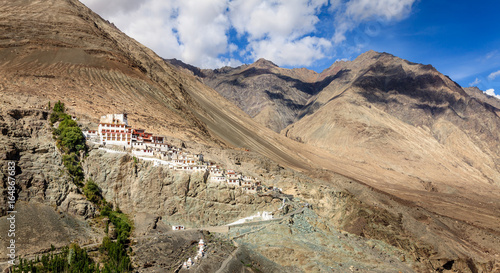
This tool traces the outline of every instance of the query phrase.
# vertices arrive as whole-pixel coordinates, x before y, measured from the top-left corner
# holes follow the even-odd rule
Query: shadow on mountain
[[[344,90],[343,92],[331,98],[324,104],[316,101],[312,101],[303,106],[303,107],[294,120],[299,120],[308,115],[312,114],[324,105],[342,96],[345,92]],[[342,78],[343,76],[348,74],[351,70],[347,69],[343,69],[334,75],[329,76],[321,81],[314,84],[315,91],[314,94],[315,95],[321,92],[325,88],[333,81],[337,79]]]
[[[286,106],[290,109],[295,110],[301,109],[305,105],[295,103],[294,101],[290,99],[286,99],[282,93],[275,93],[268,91],[270,90],[264,90],[265,93],[271,100],[280,102]]]
[[[353,84],[364,90],[361,94],[369,103],[385,103],[389,102],[389,96],[394,95],[403,95],[417,100],[422,104],[427,104],[440,105],[447,104],[453,107],[458,104],[455,94],[450,92],[439,92],[447,88],[447,85],[439,75],[425,74],[416,76],[404,70],[401,65],[389,67],[382,65],[384,64],[377,63],[368,70],[365,75],[357,79]]]

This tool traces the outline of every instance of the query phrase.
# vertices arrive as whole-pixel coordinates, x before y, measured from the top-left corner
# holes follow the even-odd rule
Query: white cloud
[[[494,72],[490,74],[489,73],[488,79],[493,80],[499,76],[500,76],[500,70],[499,70],[495,72]]]
[[[213,67],[215,59],[221,54],[228,52],[229,48],[228,38],[226,32],[230,26],[229,20],[225,12],[227,4],[226,0],[206,0],[202,1],[194,0],[184,0],[179,2],[179,13],[176,21],[179,38],[183,45],[182,55],[181,59],[189,63],[195,63],[204,67]]]
[[[290,40],[279,38],[266,39],[252,42],[249,45],[252,51],[251,56],[253,59],[264,58],[271,60],[279,65],[292,66],[298,66],[303,65],[308,66],[312,64],[312,62],[325,57],[324,51],[332,46],[331,42],[323,38],[313,37],[308,36],[303,38],[294,40]]]
[[[229,15],[233,26],[240,36],[246,36],[248,41],[248,46],[246,47],[247,55],[254,60],[262,57],[270,60],[280,65],[288,65],[292,66],[305,65],[311,65],[314,61],[325,57],[325,52],[333,46],[330,41],[324,38],[307,35],[315,32],[319,19],[317,15],[321,8],[329,4],[327,0],[273,0],[269,1],[263,0],[235,0],[229,3]]]
[[[203,0],[145,0],[141,1],[131,0],[80,0],[127,34],[152,49],[164,58],[177,58],[194,65],[204,68],[214,68],[223,65],[240,65],[240,60],[253,61],[262,57],[269,59],[279,65],[300,66],[307,66],[326,56],[333,57],[334,44],[343,41],[347,32],[352,30],[361,23],[371,20],[400,20],[410,13],[414,0]],[[317,28],[321,12],[333,25],[329,34],[320,34]],[[234,34],[238,37],[229,37]]]
[[[335,21],[336,30],[333,39],[336,44],[342,42],[346,39],[345,34],[358,26],[362,23],[373,20],[394,21],[402,20],[409,15],[416,0],[351,0],[346,3],[344,7],[340,7],[337,15]]]
[[[475,78],[475,80],[473,82],[469,83],[469,86],[476,86],[481,83],[481,80],[479,78]]]
[[[500,95],[496,95],[494,89],[489,89],[483,92],[490,96],[492,96],[498,99],[500,99]]]
[[[497,56],[498,54],[498,50],[495,50],[487,54],[485,58],[486,58],[486,60],[492,59],[493,58]]]
[[[233,26],[237,30],[239,34],[248,34],[251,40],[261,39],[267,37],[273,38],[280,37],[286,37],[292,40],[309,33],[315,31],[315,25],[319,20],[316,14],[321,7],[328,4],[328,0],[232,0],[229,5],[229,12]]]

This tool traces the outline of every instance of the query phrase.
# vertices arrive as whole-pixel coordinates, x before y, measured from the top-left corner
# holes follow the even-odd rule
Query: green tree
[[[65,152],[68,153],[78,152],[84,150],[85,150],[85,139],[80,128],[76,127],[69,127],[62,130],[58,139],[58,142],[63,149],[65,149]]]
[[[74,183],[80,186],[83,180],[84,175],[81,166],[80,161],[79,163],[78,156],[74,153],[70,153],[72,154],[64,154],[63,157],[63,164],[66,168],[68,170],[69,174],[73,176],[73,179]]]
[[[53,110],[50,117],[50,122],[53,123],[64,120],[66,116],[69,116],[66,114],[64,114],[65,108],[64,103],[60,102],[62,101],[57,101],[59,102],[55,103]]]
[[[62,103],[59,99],[58,102],[55,103],[53,111],[56,112],[64,113],[65,112],[65,108],[64,103]]]

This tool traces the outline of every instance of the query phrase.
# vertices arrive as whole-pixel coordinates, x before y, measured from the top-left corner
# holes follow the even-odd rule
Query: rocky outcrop
[[[16,218],[16,237],[18,254],[35,253],[49,249],[53,245],[57,247],[63,246],[72,241],[77,241],[83,244],[97,241],[102,236],[99,231],[92,230],[85,221],[96,214],[96,208],[81,195],[78,189],[72,182],[61,161],[61,155],[55,146],[55,142],[52,137],[52,129],[49,124],[48,119],[49,112],[30,109],[4,109],[0,113],[0,159],[2,171],[0,177],[3,182],[0,187],[1,192],[7,192],[7,170],[8,162],[14,162],[16,166]],[[6,238],[8,227],[6,218],[7,206],[7,194],[3,194],[0,206],[2,238]],[[5,257],[7,239],[0,241],[2,245],[0,253]]]
[[[482,102],[489,104],[495,108],[500,109],[500,103],[500,99],[488,95],[477,87],[473,86],[475,87],[470,87],[464,88],[464,91],[470,96],[477,99]],[[499,114],[500,110],[497,111]]]
[[[137,164],[129,154],[110,154],[96,148],[90,152],[84,163],[84,170],[87,177],[92,179],[99,185],[105,198],[117,206],[123,211],[131,215],[146,213],[161,217],[162,221],[170,225],[177,224],[193,227],[213,226],[227,224],[240,218],[252,215],[259,211],[268,211],[278,209],[281,200],[269,196],[261,197],[255,194],[250,195],[243,192],[241,188],[232,188],[225,185],[207,183],[207,174],[200,172],[191,173],[179,171],[173,171],[164,166],[155,166],[150,162],[138,160]]]

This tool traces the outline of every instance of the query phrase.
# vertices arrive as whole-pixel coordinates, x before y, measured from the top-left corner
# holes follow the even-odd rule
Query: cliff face
[[[16,238],[18,255],[24,255],[50,249],[52,243],[55,247],[60,247],[68,244],[72,241],[77,241],[83,244],[99,241],[102,232],[91,229],[85,221],[96,214],[96,208],[81,195],[76,187],[71,181],[61,161],[61,157],[52,138],[52,132],[47,120],[48,112],[31,109],[3,109],[0,113],[0,159],[2,163],[0,177],[3,182],[1,186],[2,192],[7,192],[7,170],[8,162],[16,162],[16,211]],[[7,194],[2,195],[0,227],[3,233],[1,238],[7,238],[7,230],[9,230],[9,223],[6,219],[7,206]],[[0,243],[2,247],[0,253],[6,257],[8,239],[2,239]]]
[[[104,197],[108,200],[119,206],[121,210],[131,215],[146,213],[160,217],[164,223],[169,225],[180,224],[190,227],[216,226],[226,224],[241,218],[263,211],[273,211],[279,207],[281,200],[270,196],[262,197],[246,194],[239,188],[234,189],[224,185],[207,183],[207,176],[200,172],[191,173],[170,170],[166,167],[154,167],[152,162],[136,161],[130,156],[125,154],[110,154],[100,150],[93,150],[85,161],[84,166],[87,177],[91,178],[102,188]]]

